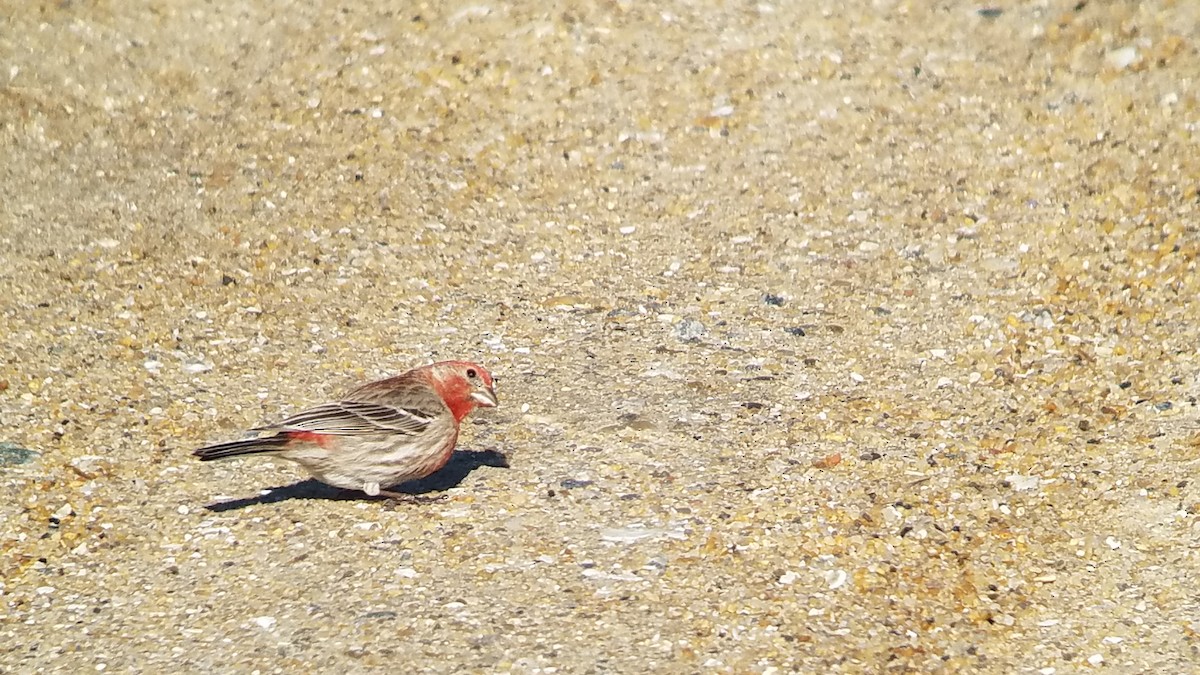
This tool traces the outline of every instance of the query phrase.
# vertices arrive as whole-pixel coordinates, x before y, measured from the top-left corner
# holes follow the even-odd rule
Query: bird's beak
[[[494,407],[498,405],[498,400],[494,390],[490,387],[477,389],[471,393],[471,397],[482,407]]]

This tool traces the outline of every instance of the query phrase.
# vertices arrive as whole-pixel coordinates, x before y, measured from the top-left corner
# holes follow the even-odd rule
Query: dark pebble
[[[977,13],[984,18],[993,19],[997,18],[1003,14],[1003,9],[992,7],[977,9]]]
[[[368,619],[394,619],[398,616],[395,611],[387,610],[383,610],[379,611],[375,611],[364,614],[360,618],[365,620]]]
[[[30,463],[36,460],[40,453],[22,447],[14,443],[8,442],[0,442],[0,467],[18,466]]]
[[[594,482],[590,480],[565,479],[559,483],[563,489],[573,489],[591,486]]]
[[[784,298],[778,295],[768,293],[763,296],[763,300],[766,304],[778,307],[784,305],[786,301]]]
[[[799,337],[803,337],[807,335],[803,327],[789,327],[784,329],[784,331],[794,336]]]
[[[1171,409],[1174,405],[1169,401],[1165,401],[1155,405],[1155,408],[1160,411],[1165,411]]]
[[[872,452],[866,452],[859,455],[859,459],[863,461],[872,461],[880,459],[882,456],[880,453],[871,451]]]
[[[235,278],[227,274],[223,274],[221,280],[221,285],[226,286],[237,283]]]

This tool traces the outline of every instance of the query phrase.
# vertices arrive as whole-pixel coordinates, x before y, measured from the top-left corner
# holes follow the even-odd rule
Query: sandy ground
[[[1200,145],[1200,5],[1192,2],[997,2],[994,7],[956,2],[405,3],[70,0],[11,4],[0,15],[0,443],[0,672],[795,672],[1184,673],[1200,660],[1200,416],[1198,412]],[[399,504],[326,489],[283,460],[195,463],[189,450],[326,399],[364,380],[450,356],[481,360],[500,377],[501,407],[470,419],[455,463],[423,484],[405,486],[431,501]]]

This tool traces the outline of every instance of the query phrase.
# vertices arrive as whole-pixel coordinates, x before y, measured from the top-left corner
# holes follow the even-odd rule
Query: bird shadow
[[[471,472],[480,467],[509,468],[507,457],[501,452],[494,450],[461,450],[456,452],[442,469],[427,477],[402,483],[387,489],[392,492],[411,495],[414,501],[436,499],[436,497],[427,497],[428,493],[443,492],[459,485]],[[311,478],[288,485],[273,487],[259,495],[208,504],[205,508],[213,512],[222,512],[242,509],[250,506],[276,503],[293,499],[339,501],[384,501],[392,499],[386,496],[370,497],[361,491],[336,488]]]

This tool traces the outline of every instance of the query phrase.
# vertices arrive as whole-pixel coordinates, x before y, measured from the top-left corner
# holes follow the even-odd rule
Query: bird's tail
[[[236,456],[263,453],[277,452],[287,446],[293,440],[284,434],[260,438],[252,438],[215,444],[198,449],[192,453],[202,461],[209,461]]]

